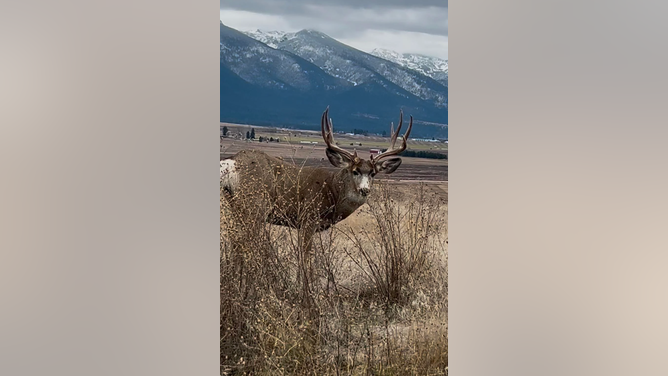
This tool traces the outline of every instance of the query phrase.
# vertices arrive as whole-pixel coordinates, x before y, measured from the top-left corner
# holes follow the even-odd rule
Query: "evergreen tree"
[[[227,126],[224,126],[223,129],[223,136],[227,136],[228,132],[228,130]]]
[[[253,128],[251,128],[250,138],[253,139],[255,139],[255,132]]]

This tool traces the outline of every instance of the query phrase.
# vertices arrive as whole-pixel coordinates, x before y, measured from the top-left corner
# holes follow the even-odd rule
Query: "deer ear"
[[[401,164],[403,159],[399,158],[392,158],[382,162],[378,171],[386,174],[390,174],[394,172]]]
[[[327,150],[326,148],[326,154],[331,164],[336,167],[342,168],[346,168],[350,166],[351,165],[351,161],[344,155],[334,150],[332,150],[328,148]]]

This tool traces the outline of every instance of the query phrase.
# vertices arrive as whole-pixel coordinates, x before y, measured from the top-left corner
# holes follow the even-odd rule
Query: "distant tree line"
[[[353,134],[357,135],[360,134],[366,136],[368,136],[369,133],[368,130],[362,129],[353,129]]]
[[[279,137],[273,138],[275,137],[266,137],[260,136],[256,139],[260,142],[280,142],[280,141]],[[256,140],[255,128],[251,128],[249,132],[248,130],[245,135],[245,139],[250,140]],[[222,130],[222,134],[221,138],[223,137],[227,137],[232,134],[227,126],[223,126]]]
[[[399,154],[400,156],[411,157],[421,158],[434,159],[443,159],[447,160],[449,155],[442,153],[428,151],[418,150],[420,151],[412,150],[406,150]]]

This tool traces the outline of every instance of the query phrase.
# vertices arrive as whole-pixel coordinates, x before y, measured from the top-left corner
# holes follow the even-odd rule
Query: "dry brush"
[[[423,184],[412,184],[398,192],[397,184],[379,183],[374,186],[368,202],[356,213],[332,228],[315,234],[309,256],[305,258],[302,230],[267,224],[263,219],[270,213],[281,213],[275,203],[265,200],[261,190],[250,190],[236,197],[233,203],[221,188],[220,288],[221,292],[220,322],[221,374],[290,375],[447,374],[447,200]],[[233,211],[229,204],[238,205]]]

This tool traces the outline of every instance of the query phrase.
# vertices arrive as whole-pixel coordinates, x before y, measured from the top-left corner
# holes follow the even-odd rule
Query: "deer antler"
[[[410,122],[407,130],[404,135],[402,144],[399,148],[395,148],[396,142],[403,123],[403,111],[400,112],[400,120],[395,133],[394,131],[392,123],[391,128],[391,147],[384,152],[380,154],[375,158],[371,156],[372,163],[377,163],[380,159],[399,154],[405,150],[407,146],[407,140],[410,134],[412,128],[413,120],[412,116],[410,116]]]
[[[328,148],[338,152],[344,155],[353,161],[357,158],[357,153],[352,154],[334,144],[333,139],[333,132],[332,121],[328,116],[329,106],[325,111],[322,116],[321,123],[321,129],[323,138]]]

